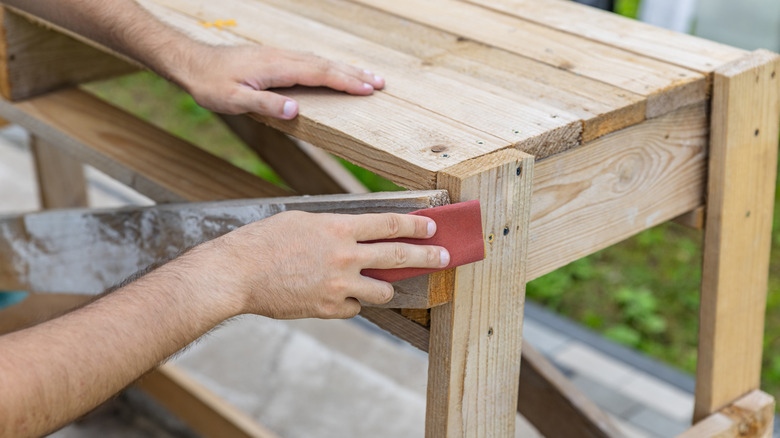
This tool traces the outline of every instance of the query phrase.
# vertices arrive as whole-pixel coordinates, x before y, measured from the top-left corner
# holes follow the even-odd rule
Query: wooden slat
[[[396,336],[408,342],[413,346],[423,351],[427,352],[429,348],[430,334],[430,329],[415,322],[402,315],[399,311],[369,307],[365,307],[361,309],[360,316],[370,321],[379,327]]]
[[[199,20],[210,20],[227,15],[244,18],[227,30],[260,43],[294,49],[303,47],[327,58],[356,64],[382,72],[389,84],[386,90],[369,99],[355,99],[361,102],[371,102],[390,95],[412,107],[420,107],[462,126],[467,126],[482,132],[489,138],[475,140],[469,144],[447,144],[452,164],[462,161],[461,156],[467,150],[490,152],[496,148],[485,150],[490,136],[509,142],[530,153],[545,156],[577,144],[581,128],[578,118],[566,112],[520,96],[504,97],[500,91],[492,92],[489,84],[476,85],[467,77],[446,69],[434,67],[423,68],[421,60],[328,26],[253,0],[235,0],[225,5],[202,1],[196,7],[188,0],[152,0]],[[364,123],[370,127],[385,126],[390,120],[374,111]],[[329,106],[329,123],[336,125],[339,111]],[[417,154],[430,154],[429,149],[414,150]],[[457,90],[458,99],[452,99],[452,90]],[[350,110],[353,119],[358,108]],[[291,123],[267,120],[284,125]]]
[[[555,366],[525,341],[522,347],[522,358],[518,402],[518,410],[544,437],[620,438],[624,436],[606,415],[571,383]]]
[[[286,210],[323,211],[353,214],[371,212],[407,212],[447,204],[446,191],[394,192],[359,195],[338,195],[182,204],[103,210],[63,210],[0,218],[0,290],[33,290],[41,293],[98,294],[133,274],[155,263],[173,258],[179,253],[204,241],[215,238],[241,226]],[[441,303],[441,297],[430,296],[427,277],[419,277],[396,283],[396,295],[383,307],[427,308]]]
[[[206,438],[276,438],[275,434],[260,425],[246,414],[228,403],[188,375],[186,371],[173,364],[165,364],[140,379],[135,385],[148,393],[174,414],[186,422],[186,424]]]
[[[88,202],[85,177],[82,164],[75,160],[64,151],[42,140],[34,135],[30,135],[30,146],[35,166],[40,201],[42,209],[86,207]]]
[[[678,224],[694,229],[703,229],[705,223],[706,211],[705,207],[702,206],[681,215],[671,220]]]
[[[40,138],[56,146],[64,148],[77,159],[93,166],[139,192],[159,202],[171,202],[186,200],[202,200],[279,196],[291,193],[239,169],[216,157],[80,90],[69,89],[14,104],[0,100],[0,115],[21,125]]]
[[[670,31],[567,0],[465,0],[471,3],[478,4],[490,9],[514,15],[529,21],[616,47],[645,57],[649,57],[665,62],[703,73],[709,73],[722,65],[740,58],[747,54],[743,50],[689,35]]]
[[[368,191],[360,182],[333,158],[325,153],[318,153],[312,145],[303,146],[279,131],[262,124],[245,115],[219,115],[223,121],[247,146],[257,153],[264,162],[273,168],[292,189],[299,193],[312,195],[346,193],[364,193]]]
[[[453,302],[432,308],[429,366],[426,436],[431,438],[462,436],[511,436],[514,432],[517,403],[517,377],[520,371],[521,339],[525,282],[525,266],[534,158],[518,151],[507,150],[467,162],[443,172],[439,177],[440,188],[447,188],[454,201],[480,199],[482,203],[483,225],[486,236],[495,235],[486,248],[486,260],[455,269]]]
[[[456,34],[422,25],[379,10],[345,0],[262,0],[265,2],[337,28],[421,59],[424,68],[435,66],[452,70],[475,79],[474,84],[482,81],[500,87],[504,96],[520,95],[565,111],[583,119],[583,143],[613,131],[641,122],[645,117],[645,99],[637,94],[493,47],[460,37]]]
[[[89,81],[106,78],[134,71],[136,67],[76,41],[70,37],[35,24],[2,6],[0,10],[0,21],[2,28],[0,35],[0,93],[8,100],[20,100],[60,88]]]
[[[763,392],[755,390],[742,397],[723,409],[703,419],[685,432],[677,436],[677,438],[771,438],[773,431],[775,401],[773,397]]]
[[[759,388],[763,335],[777,159],[778,123],[780,116],[780,56],[766,51],[757,51],[716,71],[713,85],[707,214],[705,231],[698,360],[697,365],[695,420],[701,420],[749,391]]]
[[[580,148],[537,162],[534,180],[534,193],[529,240],[528,281],[646,229],[703,205],[706,174],[706,155],[708,132],[706,105],[698,104],[606,136]]]
[[[380,0],[351,0],[439,29],[451,31],[463,37],[504,49],[566,70],[616,86],[648,98],[647,118],[655,117],[681,107],[706,100],[706,78],[700,73],[647,58],[543,26],[457,0],[429,0],[421,3],[411,0],[399,0],[391,2]]]

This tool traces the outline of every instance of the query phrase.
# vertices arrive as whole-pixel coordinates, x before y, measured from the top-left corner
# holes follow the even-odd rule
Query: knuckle
[[[394,294],[394,289],[391,284],[387,283],[385,286],[380,289],[379,294],[380,300],[377,304],[384,304],[389,302],[393,298]]]
[[[389,237],[397,237],[400,232],[401,228],[401,219],[399,215],[391,215],[386,215],[386,229]]]
[[[428,248],[427,253],[427,262],[429,266],[437,266],[440,264],[441,258],[440,252],[438,249],[434,248]]]
[[[404,265],[408,262],[409,258],[408,252],[404,246],[400,245],[395,245],[392,252],[393,262],[397,265]]]

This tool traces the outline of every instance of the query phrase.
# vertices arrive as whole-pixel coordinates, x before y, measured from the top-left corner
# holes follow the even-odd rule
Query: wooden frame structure
[[[326,57],[374,67],[388,78],[388,90],[367,98],[353,98],[328,91],[291,89],[283,92],[301,101],[301,115],[292,123],[253,116],[267,127],[242,116],[225,121],[287,180],[295,192],[271,186],[69,85],[134,70],[133,63],[96,43],[8,7],[0,16],[4,30],[0,51],[0,116],[26,127],[34,136],[44,208],[83,207],[83,176],[71,159],[91,164],[160,203],[214,201],[217,209],[247,208],[260,202],[228,203],[223,200],[363,191],[319,150],[280,133],[289,134],[374,171],[409,189],[445,190],[452,201],[481,199],[488,256],[483,262],[424,277],[405,287],[394,309],[364,308],[363,316],[430,354],[426,437],[512,436],[518,409],[549,436],[619,436],[613,426],[540,356],[521,344],[525,282],[671,218],[706,227],[694,427],[681,436],[764,436],[771,431],[774,399],[758,391],[780,108],[779,56],[762,50],[751,53],[683,35],[679,35],[560,0],[244,0],[139,0],[156,17],[210,44],[263,44],[294,48],[303,46]],[[72,279],[68,290],[55,290],[46,278],[57,273],[26,262],[20,251],[47,221],[92,220],[94,215],[132,217],[139,211],[103,212],[63,211],[0,219],[0,289],[23,287],[36,292],[30,312],[51,312],[79,301],[47,299],[44,292],[90,292],[89,275]],[[360,195],[332,200],[358,200],[366,208],[405,211],[441,201],[442,192],[409,193],[398,195]],[[162,373],[143,385],[152,391],[160,385],[187,386],[186,379]],[[199,23],[241,16],[236,27],[218,31]],[[207,205],[157,206],[150,211],[186,209],[202,214]],[[231,436],[266,436],[261,429],[233,427]],[[226,230],[238,223],[227,214],[215,220]],[[48,254],[61,264],[68,248]],[[204,432],[226,437],[225,428]],[[15,326],[37,317],[23,314]],[[533,398],[549,409],[522,402]],[[571,422],[553,420],[564,413]],[[183,247],[195,242],[179,237]],[[41,234],[55,242],[56,233]]]

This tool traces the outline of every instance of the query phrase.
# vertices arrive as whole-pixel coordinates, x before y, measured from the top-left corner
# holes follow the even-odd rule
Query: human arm
[[[226,319],[242,313],[253,313],[280,318],[311,317],[353,317],[361,307],[355,298],[374,303],[384,303],[393,295],[390,284],[360,276],[362,268],[439,267],[449,262],[438,247],[384,243],[362,244],[358,241],[397,237],[427,237],[430,220],[424,217],[401,215],[372,215],[350,216],[287,212],[247,226],[199,246],[132,283],[80,309],[48,322],[0,338],[0,436],[39,436],[88,411],[175,352]]]
[[[367,95],[384,86],[384,80],[370,72],[308,54],[258,46],[216,47],[197,42],[157,20],[133,0],[0,0],[4,3],[31,13],[101,43],[142,63],[154,71],[183,87],[202,106],[213,111],[231,114],[252,112],[284,119],[291,119],[297,115],[299,105],[293,99],[265,90],[269,88],[286,87],[298,84],[310,86],[324,86],[358,95]]]

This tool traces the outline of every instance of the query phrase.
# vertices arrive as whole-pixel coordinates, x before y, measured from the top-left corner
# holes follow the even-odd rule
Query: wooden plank
[[[2,27],[0,34],[0,93],[8,100],[19,100],[31,97],[60,88],[128,73],[138,68],[76,41],[69,37],[35,24],[4,7],[0,11],[0,23]]]
[[[29,143],[34,160],[40,201],[42,209],[84,207],[88,204],[86,185],[83,166],[68,154],[34,135],[31,134]]]
[[[703,73],[710,73],[722,65],[740,58],[747,54],[744,50],[685,34],[673,32],[584,5],[566,0],[465,0],[476,4],[565,32],[613,46],[641,56],[648,57]]]
[[[448,189],[451,197],[458,201],[481,199],[485,234],[488,238],[487,258],[483,261],[457,268],[455,272],[453,302],[432,308],[426,430],[426,437],[483,436],[510,436],[514,434],[520,366],[527,238],[530,213],[531,183],[533,176],[533,157],[515,150],[507,150],[473,160],[442,172],[439,178],[440,187]]]
[[[393,192],[358,195],[336,195],[180,204],[101,210],[78,209],[26,214],[19,216],[0,217],[0,290],[32,290],[41,293],[98,294],[133,274],[153,264],[170,259],[201,242],[215,238],[241,226],[287,210],[356,214],[370,212],[407,212],[448,203],[446,191],[423,192]],[[396,296],[383,307],[426,308],[441,303],[440,297],[430,296],[426,276],[396,283]]]
[[[73,309],[83,304],[92,299],[91,296],[80,295],[56,294],[58,295],[31,293],[22,301],[12,306],[0,309],[0,335],[21,329],[50,319]]]
[[[193,429],[207,438],[273,438],[277,436],[256,422],[246,414],[228,403],[191,377],[185,370],[173,364],[165,364],[140,379],[136,382],[136,386],[147,392],[165,407],[184,421]]]
[[[701,308],[694,419],[699,421],[751,390],[759,388],[767,283],[777,159],[778,123],[780,114],[780,56],[761,50],[715,71],[712,106],[707,215],[705,230]]]
[[[290,193],[205,152],[190,144],[80,90],[70,89],[17,103],[0,101],[0,115],[21,125],[40,138],[53,145],[64,148],[77,159],[93,166],[139,192],[159,202],[172,202],[185,200],[202,200],[278,196]]]
[[[698,104],[603,137],[582,147],[538,162],[536,166],[529,242],[528,275],[529,281],[571,262],[700,206],[704,203],[708,130],[707,106]]]
[[[555,366],[525,341],[522,347],[522,358],[518,402],[518,411],[544,436],[549,437],[616,438],[624,436],[606,415],[571,383]]]
[[[728,406],[696,423],[692,428],[677,436],[678,438],[771,438],[773,431],[775,401],[773,397],[758,390],[754,390]]]
[[[700,73],[647,58],[514,17],[457,0],[430,0],[422,3],[411,0],[388,2],[380,0],[351,0],[439,29],[448,30],[463,37],[494,46],[578,74],[604,82],[647,97],[647,118],[655,117],[681,107],[706,100],[706,78]]]
[[[370,102],[391,96],[413,107],[423,108],[460,125],[480,131],[487,138],[460,145],[448,145],[448,156],[454,165],[466,150],[481,150],[487,153],[497,149],[484,150],[491,136],[513,144],[530,153],[545,156],[578,144],[581,127],[578,118],[566,112],[520,96],[506,97],[485,82],[477,86],[469,77],[435,67],[424,68],[421,60],[295,14],[252,0],[235,0],[225,5],[201,0],[196,7],[188,0],[151,0],[199,20],[211,20],[227,15],[245,18],[227,30],[259,43],[294,49],[304,47],[326,58],[357,64],[382,72],[389,85],[385,90],[368,99],[360,98],[355,101]],[[365,122],[366,126],[374,127],[386,126],[397,115],[371,112]],[[327,123],[336,124],[341,113],[332,106],[326,110],[330,115]],[[292,123],[268,119],[270,125],[288,126]],[[397,133],[392,138],[407,141],[409,137],[399,137]],[[417,154],[431,152],[427,149],[412,151]],[[452,99],[452,91],[457,89],[458,99]],[[349,111],[355,117],[358,107]]]
[[[456,34],[422,25],[379,10],[345,0],[262,0],[265,2],[383,45],[421,59],[424,68],[433,66],[452,70],[481,82],[485,82],[501,88],[501,93],[508,97],[520,95],[568,112],[583,120],[582,142],[586,142],[619,129],[641,122],[645,117],[646,98],[634,93],[497,48],[460,37]]]
[[[408,342],[413,346],[423,351],[427,352],[429,348],[430,332],[429,328],[415,322],[402,315],[399,311],[370,307],[365,307],[361,309],[360,316],[366,319],[390,333]]]
[[[325,153],[317,153],[315,147],[310,145],[302,147],[299,143],[279,131],[262,124],[245,115],[220,115],[222,121],[250,148],[257,153],[264,162],[273,168],[292,189],[299,193],[308,195],[347,193],[364,193],[369,192],[359,181],[333,158]]]
[[[671,220],[678,224],[694,229],[703,229],[705,223],[706,211],[705,207],[702,206],[681,215]]]

